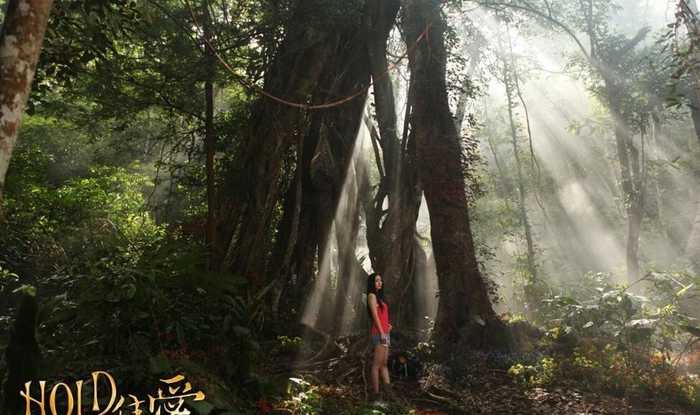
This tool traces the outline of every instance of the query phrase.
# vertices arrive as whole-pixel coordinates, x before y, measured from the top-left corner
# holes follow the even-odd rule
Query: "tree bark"
[[[203,0],[203,10],[205,50],[204,63],[206,67],[205,92],[205,142],[206,164],[207,206],[206,241],[208,256],[208,266],[210,270],[217,269],[222,255],[217,253],[216,220],[216,184],[214,158],[216,147],[216,137],[214,129],[214,82],[216,71],[216,62],[213,49],[211,31],[211,17],[209,11],[209,0]]]
[[[281,178],[283,158],[298,139],[298,134],[305,134],[306,110],[272,100],[268,97],[261,97],[256,106],[243,156],[242,167],[233,186],[243,192],[233,199],[241,201],[231,215],[228,235],[230,240],[223,265],[233,272],[245,276],[256,285],[262,284],[270,239],[270,227],[282,185]],[[330,58],[337,47],[338,35],[329,31],[324,31],[306,23],[307,16],[314,8],[324,6],[311,2],[300,2],[297,10],[287,28],[287,35],[265,80],[265,90],[268,94],[299,103],[307,103],[315,90]]]
[[[295,182],[288,191],[285,201],[284,217],[280,223],[279,235],[271,269],[278,270],[277,274],[279,289],[278,295],[279,301],[278,309],[284,309],[289,311],[289,316],[293,318],[303,302],[304,296],[308,292],[316,267],[318,248],[323,242],[321,238],[321,225],[319,220],[321,209],[319,205],[319,192],[315,189],[311,175],[311,165],[319,139],[319,122],[313,122],[298,149],[298,159],[296,177],[301,183]],[[284,250],[291,250],[291,257],[287,264],[285,256]],[[295,230],[295,218],[298,208],[298,217]],[[299,202],[295,199],[300,196]]]
[[[690,103],[689,107],[691,112],[691,118],[693,123],[695,134],[699,144],[700,144],[700,90],[696,87],[692,87],[688,93],[690,96]],[[696,83],[700,84],[700,80]]]
[[[307,290],[314,274],[314,265],[317,255],[321,269],[324,256],[328,260],[332,255],[330,247],[334,242],[338,248],[338,285],[336,291],[324,293],[323,315],[317,324],[338,334],[345,329],[345,323],[352,320],[343,317],[353,279],[357,279],[362,272],[355,256],[356,241],[359,228],[358,193],[354,181],[352,158],[365,101],[366,94],[360,94],[357,98],[338,106],[311,113],[308,133],[298,147],[296,177],[286,199],[283,219],[280,224],[275,252],[271,268],[283,287],[291,292],[296,300]],[[357,91],[369,84],[369,66],[366,48],[366,35],[355,22],[338,32],[338,40],[328,57],[324,72],[319,76],[312,102],[327,102],[351,91]],[[330,278],[330,267],[318,270],[318,278]],[[335,240],[330,240],[335,225]],[[298,252],[292,257],[288,256],[292,252]],[[300,304],[291,304],[295,308]]]
[[[362,120],[366,98],[366,93],[357,99],[319,114],[322,118],[320,133],[320,142],[327,144],[325,151],[332,162],[324,165],[325,169],[316,169],[316,174],[321,174],[330,178],[327,192],[319,192],[327,208],[321,211],[322,223],[326,223],[320,235],[325,245],[330,245],[331,227],[335,228],[335,243],[337,247],[337,284],[334,296],[334,309],[330,312],[326,309],[325,314],[330,317],[333,334],[338,335],[346,332],[350,327],[347,323],[358,320],[352,316],[346,316],[346,305],[355,303],[354,293],[351,289],[353,282],[361,281],[364,285],[363,271],[356,258],[356,246],[360,214],[358,188],[355,175],[356,167],[353,163],[353,154],[356,150],[358,133]],[[326,100],[330,96],[341,94],[345,91],[358,89],[369,84],[370,78],[369,60],[366,47],[367,37],[361,29],[361,21],[357,26],[351,27],[341,35],[335,59],[321,81],[320,86],[322,91],[328,91],[328,95],[322,95]],[[331,276],[320,273],[319,278],[325,278]]]
[[[388,266],[388,261],[391,256],[397,236],[398,217],[395,213],[389,221],[388,215],[397,210],[399,203],[398,191],[400,176],[400,145],[397,132],[397,121],[393,87],[389,76],[386,55],[387,40],[400,4],[395,0],[388,1],[368,0],[367,5],[366,25],[369,33],[367,47],[372,77],[378,127],[378,135],[372,130],[374,142],[379,143],[384,168],[372,210],[368,216],[368,241],[373,268],[384,276],[387,292],[391,292],[397,286],[400,275],[395,266]],[[388,197],[388,209],[384,211],[384,201]],[[371,124],[367,128],[374,128]]]
[[[14,415],[24,413],[22,406],[23,400],[18,392],[24,390],[25,383],[31,381],[36,382],[40,374],[41,354],[36,337],[38,309],[36,296],[24,293],[21,298],[14,323],[10,332],[9,340],[5,354],[5,361],[7,365],[7,376],[3,386],[4,397],[1,410],[2,415]]]
[[[394,93],[386,51],[388,38],[395,21],[400,5],[399,0],[371,0],[367,2],[368,53],[373,83],[378,129],[378,135],[369,121],[368,128],[372,129],[373,143],[378,142],[381,148],[381,159],[377,162],[383,166],[379,187],[372,203],[367,208],[367,237],[373,269],[383,275],[388,299],[392,307],[393,324],[399,329],[412,328],[416,320],[413,315],[414,303],[413,281],[415,277],[415,250],[418,246],[415,240],[416,226],[421,197],[415,164],[415,145],[407,149],[408,132],[405,127],[403,139],[399,140]],[[411,106],[409,97],[407,114]],[[388,201],[386,209],[383,204]]]
[[[614,125],[614,133],[621,176],[621,184],[628,221],[626,252],[627,280],[631,282],[639,278],[640,274],[639,257],[639,239],[641,231],[641,225],[643,214],[643,193],[639,157],[639,152],[633,142],[630,130],[625,121],[625,115],[622,111],[621,97],[623,92],[615,86],[615,81],[605,78],[605,91]]]
[[[504,83],[506,91],[511,140],[516,166],[518,193],[518,207],[521,223],[523,227],[526,239],[527,253],[527,266],[530,278],[526,285],[530,285],[537,279],[537,274],[534,256],[534,246],[530,224],[525,204],[526,198],[525,191],[525,185],[523,176],[517,139],[517,127],[515,122],[513,109],[515,105],[513,97],[514,93],[513,88],[514,78],[518,76],[513,70],[509,71],[509,66],[504,60]],[[529,295],[529,288],[526,286],[525,299],[529,303],[527,309],[534,310],[536,299]],[[512,49],[509,56],[512,60]]]
[[[298,241],[304,193],[304,182],[303,178],[304,166],[304,137],[301,136],[297,148],[297,160],[295,174],[293,182],[286,193],[284,201],[283,215],[278,227],[278,235],[271,261],[271,269],[275,271],[276,284],[273,290],[273,298],[271,306],[272,316],[276,321],[279,317],[278,313],[281,298],[284,292],[290,285],[292,277],[291,267],[294,251]]]
[[[445,24],[441,13],[439,0],[404,0],[404,24],[409,54],[409,62],[415,85],[416,96],[411,124],[416,140],[420,177],[423,184],[430,215],[432,240],[438,276],[439,289],[438,310],[435,329],[438,347],[445,352],[452,351],[457,343],[465,343],[478,348],[505,347],[510,346],[506,328],[493,311],[487,288],[478,266],[470,224],[459,136],[449,109],[445,78],[446,70],[446,52],[444,42]]]
[[[2,203],[5,178],[16,142],[22,114],[29,96],[53,0],[10,0],[0,36],[0,220],[2,216]]]
[[[697,273],[700,272],[700,199],[695,201],[695,215],[691,224],[691,230],[685,248],[685,256],[690,264],[692,270]]]

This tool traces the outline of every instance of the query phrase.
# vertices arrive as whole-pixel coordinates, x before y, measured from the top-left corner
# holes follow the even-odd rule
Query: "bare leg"
[[[377,394],[379,393],[379,378],[380,370],[383,364],[383,351],[387,348],[382,345],[378,345],[374,347],[373,360],[371,370],[371,374],[372,388],[374,393]]]
[[[388,368],[388,363],[389,347],[381,346],[383,350],[382,349],[381,364],[381,373],[382,379],[384,384],[390,384],[390,378]]]

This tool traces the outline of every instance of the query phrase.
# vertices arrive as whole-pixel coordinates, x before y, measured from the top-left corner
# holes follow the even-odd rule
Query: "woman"
[[[372,323],[371,334],[374,351],[371,373],[371,378],[374,396],[378,400],[380,391],[379,384],[379,380],[380,374],[386,389],[389,389],[390,379],[387,365],[390,341],[390,332],[392,327],[389,321],[389,309],[388,305],[384,300],[383,284],[381,275],[374,273],[368,276],[367,287],[367,298],[368,312]]]

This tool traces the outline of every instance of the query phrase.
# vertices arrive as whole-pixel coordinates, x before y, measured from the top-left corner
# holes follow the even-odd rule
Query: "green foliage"
[[[284,335],[276,337],[279,344],[276,348],[276,354],[293,354],[297,353],[301,350],[303,343],[302,338],[295,336],[291,337]]]
[[[39,330],[42,346],[46,350],[47,374],[76,375],[100,368],[138,384],[165,367],[176,368],[195,360],[217,368],[223,376],[233,377],[235,373],[248,373],[259,349],[256,339],[265,320],[263,293],[249,291],[243,278],[207,272],[204,247],[155,221],[146,200],[154,194],[150,166],[137,162],[124,164],[121,158],[112,156],[111,137],[91,139],[86,130],[68,122],[36,116],[28,118],[8,176],[4,207],[8,220],[0,226],[0,289],[7,295],[19,285],[36,284],[41,305]],[[221,366],[220,361],[234,362],[234,367]]]
[[[292,412],[306,415],[321,413],[321,397],[318,392],[318,387],[301,378],[289,378],[289,382],[287,391],[288,399],[285,403]]]
[[[19,280],[19,276],[15,273],[11,271],[3,266],[4,265],[3,261],[0,261],[0,294],[7,294],[8,290],[8,286],[15,285]]]
[[[557,365],[556,361],[550,357],[544,357],[535,365],[527,365],[520,363],[515,364],[508,369],[508,374],[514,378],[521,385],[530,387],[541,386],[547,386],[555,380]]]
[[[570,288],[566,294],[552,295],[544,299],[540,317],[547,325],[547,331],[538,346],[549,353],[536,364],[518,363],[511,366],[508,373],[524,386],[540,386],[560,381],[587,379],[591,385],[597,385],[601,390],[617,393],[650,394],[658,396],[671,396],[681,402],[692,403],[700,386],[694,378],[678,375],[675,367],[679,358],[677,351],[683,349],[683,344],[692,340],[690,333],[686,333],[689,322],[697,321],[688,308],[698,293],[693,291],[697,277],[681,273],[649,273],[639,284],[645,283],[649,297],[632,294],[630,287],[610,284],[611,275],[602,273],[590,273],[576,286]]]

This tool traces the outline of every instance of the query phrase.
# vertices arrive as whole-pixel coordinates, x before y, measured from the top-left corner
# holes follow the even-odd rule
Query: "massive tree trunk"
[[[395,98],[386,51],[388,38],[400,6],[400,0],[369,0],[367,4],[366,24],[369,34],[367,47],[372,75],[378,130],[378,134],[368,119],[367,124],[371,131],[372,140],[381,147],[380,163],[383,167],[377,192],[371,205],[367,207],[367,237],[373,269],[383,275],[388,298],[392,305],[394,325],[399,329],[410,328],[416,320],[414,314],[414,289],[416,249],[420,249],[415,239],[417,218],[420,205],[421,194],[417,179],[417,170],[415,166],[415,146],[408,146],[407,128],[401,141],[398,135]],[[409,101],[407,111],[411,109]]]
[[[283,216],[278,229],[277,245],[274,252],[271,269],[278,279],[278,296],[282,298],[284,289],[292,294],[284,296],[293,300],[288,306],[296,307],[301,293],[307,292],[315,270],[314,265],[317,256],[319,262],[318,277],[330,278],[330,266],[322,268],[333,254],[330,249],[333,243],[338,249],[338,283],[335,293],[324,293],[323,311],[319,325],[325,329],[331,327],[339,332],[344,329],[343,323],[352,319],[344,319],[345,306],[350,302],[350,283],[359,278],[363,272],[355,256],[356,241],[359,228],[358,194],[351,162],[366,97],[366,91],[347,103],[311,113],[308,132],[298,146],[295,179],[287,194]],[[327,59],[324,73],[319,76],[313,97],[313,103],[324,103],[366,88],[369,83],[369,69],[365,34],[360,28],[360,20],[354,20],[338,30],[337,41]]]
[[[346,315],[347,307],[357,301],[353,296],[356,292],[351,289],[353,281],[364,286],[364,272],[356,259],[356,245],[359,228],[359,198],[355,172],[357,167],[353,164],[353,152],[357,151],[357,137],[365,106],[366,92],[356,99],[318,114],[323,119],[320,134],[320,142],[326,144],[325,150],[332,163],[325,164],[329,169],[314,168],[312,162],[312,171],[330,178],[330,186],[327,192],[321,193],[326,209],[321,210],[322,223],[329,224],[322,229],[321,236],[326,246],[322,248],[327,252],[331,234],[331,225],[334,229],[335,243],[337,247],[337,283],[334,298],[334,310],[324,310],[324,314],[331,317],[334,334],[339,335],[349,328],[347,322],[357,320]],[[366,35],[361,29],[361,22],[357,22],[357,26],[348,27],[341,37],[332,69],[326,73],[320,85],[322,91],[329,91],[325,97],[341,94],[345,91],[356,91],[369,84],[370,76],[369,64],[366,49]],[[318,277],[325,278],[329,276],[322,274]]]
[[[247,143],[243,151],[242,167],[233,186],[243,193],[232,199],[239,202],[229,219],[229,243],[224,265],[232,271],[245,276],[255,284],[262,284],[270,239],[270,227],[282,185],[281,178],[283,159],[300,134],[304,134],[307,111],[303,108],[279,102],[268,97],[261,97],[255,108]],[[308,22],[308,16],[313,15],[314,9],[323,8],[323,1],[298,2],[298,7],[287,28],[286,37],[271,68],[266,75],[265,88],[266,93],[296,103],[308,103],[318,85],[319,80],[337,46],[338,35],[327,26],[316,27]]]
[[[409,61],[415,88],[415,98],[411,124],[416,140],[420,176],[430,214],[431,232],[439,283],[439,303],[435,329],[439,348],[446,352],[452,350],[456,342],[465,342],[474,347],[482,348],[508,346],[507,330],[493,310],[486,284],[479,270],[470,225],[462,159],[462,150],[457,130],[449,109],[445,78],[446,72],[446,52],[444,42],[445,23],[441,14],[440,0],[405,0],[404,24],[409,54]]]
[[[10,0],[0,36],[0,220],[2,216],[2,205],[4,182],[13,150],[15,146],[22,113],[30,92],[53,0]]]
[[[270,269],[275,272],[277,281],[272,311],[283,309],[289,312],[289,316],[294,317],[303,301],[304,294],[307,294],[315,271],[318,248],[322,244],[321,235],[319,192],[314,186],[311,175],[311,165],[319,139],[319,122],[312,122],[308,132],[301,138],[297,148],[297,168],[294,181],[288,190],[285,198],[284,213],[278,229],[278,237]]]

